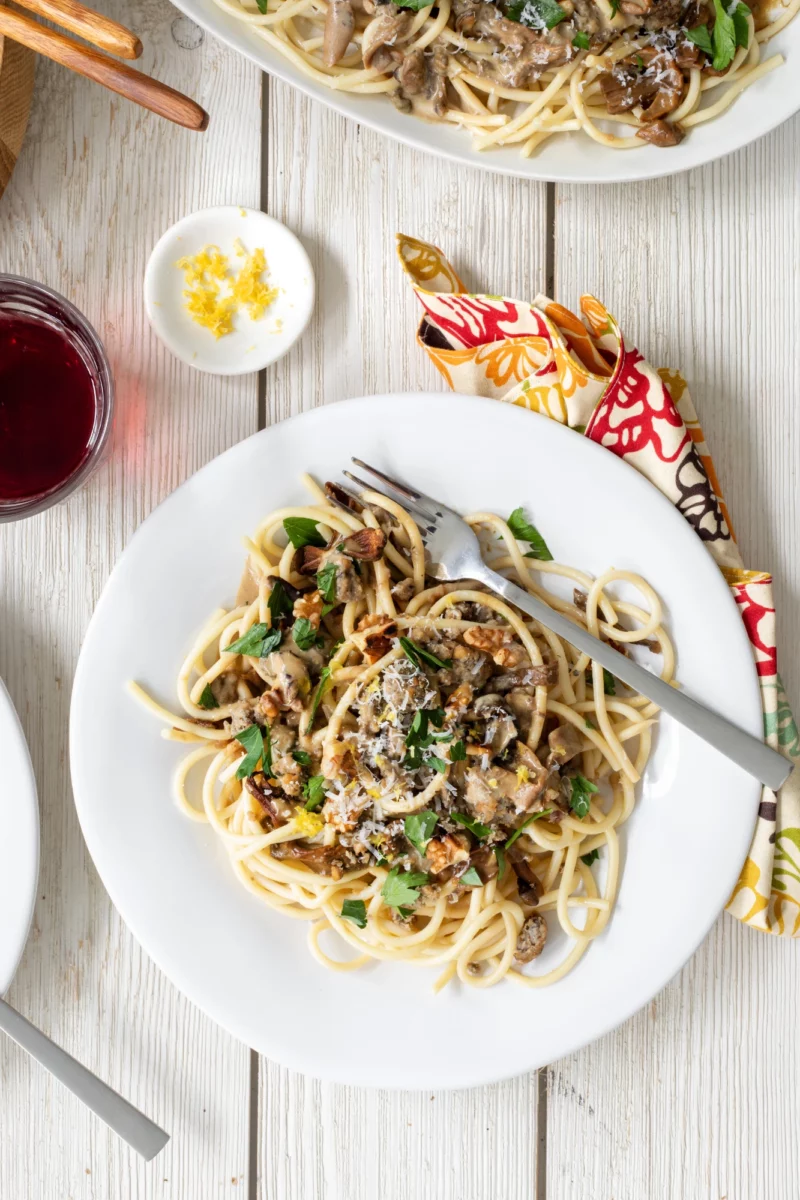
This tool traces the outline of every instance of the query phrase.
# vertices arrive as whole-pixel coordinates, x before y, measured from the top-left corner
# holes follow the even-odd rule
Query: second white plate
[[[232,604],[244,560],[240,539],[272,508],[304,500],[301,473],[336,479],[354,454],[409,480],[462,511],[489,508],[504,515],[524,504],[558,560],[598,573],[610,565],[641,572],[661,594],[678,656],[678,675],[687,691],[755,734],[762,722],[757,680],[746,633],[722,575],[685,519],[652,485],[609,452],[552,421],[496,401],[446,394],[414,394],[360,399],[319,409],[251,437],[202,469],[157,509],[137,532],[106,586],[84,642],[73,691],[70,746],[76,803],[87,844],[110,895],[141,944],[185,994],[247,1044],[290,1067],[345,1083],[413,1088],[460,1087],[518,1074],[569,1053],[620,1023],[653,997],[694,951],[723,907],[745,858],[756,816],[760,786],[689,733],[663,717],[634,814],[624,828],[622,881],[614,918],[570,975],[549,989],[533,991],[508,983],[483,991],[452,986],[432,994],[434,972],[386,963],[345,974],[329,974],[308,954],[304,925],[269,910],[235,880],[222,848],[207,828],[185,819],[171,798],[172,774],[185,749],[160,737],[159,722],[135,705],[124,686],[133,677],[165,703],[174,705],[176,671],[196,631],[219,604]]]

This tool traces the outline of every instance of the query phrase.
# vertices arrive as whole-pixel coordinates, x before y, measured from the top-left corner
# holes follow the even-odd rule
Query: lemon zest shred
[[[229,260],[216,245],[208,245],[196,254],[180,258],[175,265],[184,272],[186,287],[183,293],[185,309],[197,324],[210,330],[217,340],[234,331],[233,315],[245,308],[253,321],[262,319],[267,309],[279,295],[280,288],[268,286],[261,278],[268,270],[264,249],[259,247],[250,254],[238,238],[235,244],[237,256],[245,260],[235,276],[229,269]]]

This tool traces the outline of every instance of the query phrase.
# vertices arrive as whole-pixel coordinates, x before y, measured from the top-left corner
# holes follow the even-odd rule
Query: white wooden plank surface
[[[69,693],[80,642],[100,589],[127,539],[149,510],[200,464],[256,428],[257,377],[228,381],[200,375],[174,361],[148,332],[140,287],[148,251],[166,227],[186,212],[215,202],[259,203],[260,80],[257,72],[194,29],[160,0],[108,1],[103,8],[135,28],[146,44],[143,69],[195,95],[212,113],[211,129],[203,137],[177,129],[50,64],[40,64],[30,133],[11,186],[0,202],[0,268],[37,278],[70,296],[96,326],[109,351],[118,388],[116,423],[109,460],[87,488],[65,505],[22,524],[0,526],[0,669],[20,713],[33,754],[42,810],[42,868],[33,935],[9,998],[28,1017],[173,1133],[171,1145],[147,1167],[9,1041],[0,1041],[0,1196],[5,1200],[126,1199],[130,1197],[225,1200],[246,1194],[249,1052],[185,1002],[141,951],[113,909],[83,847],[69,787],[67,741]]]
[[[361,394],[445,385],[413,341],[419,311],[393,252],[394,233],[398,230],[434,241],[452,256],[471,287],[533,294],[545,284],[545,189],[458,168],[383,140],[270,81],[267,210],[299,232],[312,256],[320,292],[312,333],[267,378],[268,415],[270,422],[314,405]],[[536,1184],[537,1079],[532,1075],[498,1087],[451,1094],[371,1092],[311,1082],[262,1059],[260,1063],[260,1117],[259,1194],[262,1200],[301,1200],[315,1195],[330,1200],[406,1200],[426,1196],[452,1200],[533,1197]],[[510,221],[519,234],[512,244],[505,235]]]
[[[800,709],[800,672],[797,665],[800,519],[797,480],[800,434],[797,410],[797,328],[800,315],[800,232],[797,215],[800,122],[796,119],[746,151],[691,175],[649,184],[605,189],[559,189],[556,211],[556,273],[558,298],[572,304],[580,291],[592,291],[608,305],[639,349],[656,364],[680,367],[686,373],[729,505],[746,564],[774,571],[781,669],[796,714]],[[684,1200],[704,1198],[795,1200],[800,1192],[797,1003],[800,975],[796,944],[751,931],[724,914],[697,955],[649,1008],[610,1037],[552,1067],[548,1120],[548,1199]]]
[[[66,732],[69,688],[82,633],[108,571],[141,518],[192,470],[257,426],[256,383],[199,376],[174,362],[147,332],[139,288],[148,249],[169,222],[208,203],[260,203],[260,81],[256,72],[212,42],[160,0],[104,0],[103,8],[136,28],[147,44],[143,68],[196,96],[213,114],[204,139],[177,131],[51,66],[40,67],[31,133],[12,187],[0,203],[0,268],[31,275],[67,292],[97,325],[111,352],[119,388],[118,419],[110,461],[87,489],[62,509],[0,532],[0,664],[32,745],[44,816],[42,879],[34,934],[10,998],[25,1013],[174,1132],[172,1145],[145,1169],[13,1047],[0,1045],[1,1200],[126,1197],[393,1200],[430,1196],[449,1200],[641,1200],[661,1197],[796,1200],[799,1057],[793,1004],[799,986],[796,948],[721,919],[703,949],[648,1011],[590,1049],[552,1066],[547,1114],[539,1112],[536,1076],[471,1092],[402,1095],[321,1085],[260,1060],[256,1161],[248,1173],[249,1054],[186,1003],[142,954],[112,909],[81,844],[67,780]],[[797,709],[799,676],[791,654],[798,637],[797,421],[792,356],[798,319],[797,121],[740,156],[674,181],[616,189],[559,189],[556,226],[557,298],[569,304],[585,289],[603,297],[649,357],[687,370],[748,562],[775,570],[783,671]],[[472,285],[529,297],[545,285],[545,189],[461,169],[389,144],[272,82],[267,117],[264,207],[300,233],[316,267],[320,302],[308,336],[265,376],[267,421],[353,394],[443,385],[412,340],[418,311],[392,254],[396,229],[439,242]],[[540,1118],[547,1115],[546,1175],[536,1151]]]

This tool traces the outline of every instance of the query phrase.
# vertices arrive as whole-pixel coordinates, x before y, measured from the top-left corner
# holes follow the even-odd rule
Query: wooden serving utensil
[[[181,126],[196,131],[206,130],[209,119],[207,113],[190,98],[134,69],[6,7],[0,0],[0,35],[13,40],[59,63]],[[130,31],[86,8],[75,0],[24,0],[28,7],[77,32],[97,45],[117,47],[117,52],[135,58],[141,51],[141,43]]]
[[[34,81],[35,55],[25,47],[0,35],[0,198],[9,180],[22,146],[27,122]]]
[[[82,37],[100,49],[118,57],[136,60],[142,53],[142,43],[136,35],[119,23],[74,0],[15,0],[18,5]]]

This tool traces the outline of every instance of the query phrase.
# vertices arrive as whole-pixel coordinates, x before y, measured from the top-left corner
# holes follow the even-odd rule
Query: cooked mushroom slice
[[[517,877],[518,890],[522,899],[531,904],[535,904],[539,899],[542,893],[541,884],[527,855],[517,841],[506,853]]]
[[[360,514],[364,508],[363,503],[354,495],[340,485],[329,481],[324,484],[324,489],[327,497],[341,507]]]
[[[323,44],[323,61],[328,68],[337,64],[345,54],[353,36],[355,25],[353,10],[350,0],[329,0],[324,29]]]
[[[279,860],[288,859],[295,859],[301,862],[316,874],[329,875],[335,880],[340,879],[344,871],[357,864],[357,859],[345,848],[341,846],[303,845],[296,841],[286,841],[269,846],[269,851],[272,857]]]
[[[473,33],[480,5],[473,0],[454,0],[452,10],[455,20],[455,31],[468,36]]]
[[[518,937],[514,958],[517,963],[523,964],[531,961],[541,954],[545,946],[547,935],[547,927],[545,919],[540,913],[534,913],[524,923]]]
[[[498,694],[486,694],[479,697],[474,705],[473,712],[478,721],[485,722],[481,738],[482,745],[488,747],[492,756],[500,756],[517,736],[518,732],[516,723],[509,709]]]
[[[413,97],[423,93],[426,79],[425,58],[423,50],[417,50],[405,55],[395,73],[403,97]]]
[[[373,67],[382,72],[391,71],[402,58],[402,52],[397,47],[409,34],[412,18],[409,10],[396,8],[393,3],[381,6],[364,30],[361,47],[364,66],[368,68]]]
[[[436,116],[443,117],[446,110],[445,100],[448,63],[449,56],[447,50],[441,46],[435,46],[432,52],[425,55],[425,63],[426,75],[424,93],[430,102],[432,110]]]
[[[275,828],[285,824],[293,818],[294,812],[292,807],[279,792],[272,788],[263,773],[259,772],[245,779],[244,784],[245,788],[257,801],[263,811],[264,817]]]
[[[271,653],[264,659],[255,660],[254,665],[259,674],[268,683],[272,685],[273,693],[277,692],[281,698],[283,707],[297,711],[301,711],[310,690],[310,679],[307,667],[299,656],[288,650],[282,650]]]
[[[486,846],[473,851],[470,857],[470,866],[476,869],[483,885],[498,875],[498,867],[497,858],[492,847]]]
[[[569,761],[579,753],[582,747],[582,739],[577,729],[570,722],[559,726],[548,735],[548,743],[550,750],[548,765],[561,765]]]
[[[637,132],[636,136],[641,139],[660,147],[670,147],[678,145],[682,140],[684,135],[681,127],[676,123],[669,123],[661,120],[657,120],[645,125]]]
[[[372,528],[364,528],[349,535],[336,545],[336,550],[343,552],[352,558],[362,561],[370,562],[380,559],[386,543],[386,536],[383,531]]]

